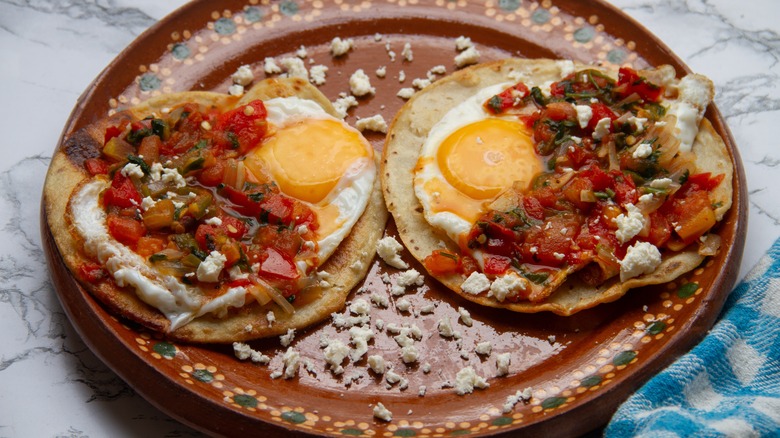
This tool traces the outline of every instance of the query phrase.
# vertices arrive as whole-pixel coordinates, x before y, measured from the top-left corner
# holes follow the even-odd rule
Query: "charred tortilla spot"
[[[63,144],[63,150],[67,157],[78,167],[82,167],[85,160],[91,158],[95,158],[100,156],[102,144],[90,135],[86,129],[81,129],[70,136]]]

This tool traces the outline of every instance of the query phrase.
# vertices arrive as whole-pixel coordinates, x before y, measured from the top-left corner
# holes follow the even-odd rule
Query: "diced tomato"
[[[87,171],[90,175],[107,174],[109,170],[108,163],[104,160],[100,158],[90,158],[85,160],[84,165]]]
[[[573,105],[567,102],[555,102],[547,105],[547,106],[542,112],[541,119],[547,118],[557,122],[567,120],[576,120],[577,116],[576,110],[575,110]]]
[[[275,224],[287,224],[291,222],[292,218],[294,201],[293,200],[280,195],[268,195],[260,202],[261,214],[261,219],[264,219],[266,223]]]
[[[117,171],[114,175],[111,186],[104,193],[104,201],[105,205],[112,205],[124,208],[134,207],[140,205],[142,198],[131,179],[123,175],[121,171]]]
[[[151,136],[144,137],[139,146],[138,151],[138,155],[143,157],[143,160],[150,165],[159,160],[160,149],[162,145],[162,142],[159,136],[155,135],[149,135]]]
[[[574,206],[579,210],[586,211],[592,207],[594,203],[592,202],[582,201],[581,196],[583,191],[590,191],[594,190],[593,183],[588,179],[580,176],[576,176],[563,187],[562,192],[563,198]]]
[[[541,203],[540,200],[533,196],[525,196],[523,199],[523,206],[525,211],[528,216],[534,219],[539,220],[544,220],[544,208]]]
[[[107,224],[110,235],[118,241],[126,245],[133,246],[146,234],[146,230],[142,222],[131,218],[110,214],[107,219]]]
[[[647,241],[657,247],[661,247],[668,241],[671,236],[672,232],[671,226],[667,218],[658,211],[650,213],[649,218],[650,222],[649,233],[646,239]]]
[[[454,274],[458,272],[460,268],[460,258],[456,255],[444,250],[434,250],[431,254],[424,259],[423,263],[427,270],[434,276]]]
[[[117,137],[124,131],[124,127],[122,126],[114,126],[112,125],[107,128],[104,135],[104,144],[109,143],[107,142],[113,138]]]
[[[624,67],[619,69],[617,86],[614,91],[621,97],[626,97],[634,93],[638,95],[644,100],[648,102],[658,102],[663,94],[663,87],[657,85],[650,82],[644,77],[640,77],[636,71],[630,68]]]
[[[200,131],[194,131],[190,132],[186,131],[175,131],[167,141],[163,143],[160,149],[160,153],[164,155],[179,155],[191,150],[201,139]]]
[[[301,202],[294,202],[292,217],[296,225],[305,225],[309,230],[313,231],[319,229],[319,224],[316,213],[305,204]]]
[[[661,211],[666,214],[677,235],[687,244],[691,243],[710,229],[716,222],[715,216],[708,193],[702,190],[687,190],[683,193],[677,192],[672,199],[668,201],[662,206]]]
[[[267,115],[267,110],[261,100],[255,100],[246,105],[241,106],[220,115],[216,123],[215,130],[215,135],[220,135],[219,140],[219,145],[224,148],[237,150],[241,154],[245,153],[256,146],[265,135],[267,128],[265,120]]]
[[[290,258],[273,248],[266,248],[266,259],[260,264],[259,273],[261,276],[273,279],[288,280],[294,280],[298,278],[299,274],[296,267],[291,258]]]
[[[689,191],[701,190],[709,192],[713,190],[722,182],[726,175],[722,174],[712,177],[711,173],[707,172],[708,173],[702,173],[690,175],[681,189],[682,193]]]
[[[232,280],[226,284],[228,288],[239,287],[247,286],[251,284],[252,284],[251,280],[247,278],[241,278],[233,280]]]
[[[465,255],[460,258],[460,271],[464,276],[468,277],[470,274],[479,270],[479,266],[474,258],[469,256]]]
[[[594,151],[591,150],[583,145],[579,145],[575,146],[572,146],[567,149],[566,157],[569,162],[569,167],[578,168],[582,167],[591,162],[597,161],[598,159]]]
[[[612,185],[613,185],[615,179],[614,175],[609,174],[596,165],[592,165],[582,169],[579,173],[580,177],[587,178],[592,184],[592,189],[595,191],[603,191]]]
[[[220,191],[235,205],[234,209],[239,213],[245,216],[258,217],[262,223],[289,225],[295,218],[295,201],[280,194],[272,192],[263,193],[263,196],[259,196],[260,200],[256,201],[251,198],[249,194],[235,189],[229,186],[225,186]],[[307,218],[302,222],[305,223]]]
[[[580,225],[575,215],[557,215],[547,218],[547,224],[541,228],[533,227],[528,230],[525,241],[521,248],[523,259],[528,262],[544,264],[550,266],[562,266],[565,262],[565,258],[571,251],[572,239],[579,234]]]
[[[549,104],[541,110],[539,118],[534,126],[534,133],[535,147],[540,155],[548,155],[555,149],[556,145],[555,140],[570,129],[576,126],[577,114],[573,105],[568,102],[554,102]]]
[[[509,268],[511,264],[511,259],[507,257],[491,255],[487,255],[484,260],[484,273],[490,275],[500,275],[506,272]]]
[[[518,117],[522,123],[523,122],[526,127],[530,130],[533,130],[534,126],[539,119],[540,112],[535,112],[530,115],[522,115],[518,116]]]
[[[482,106],[489,112],[493,114],[499,114],[503,113],[510,108],[514,107],[518,101],[528,95],[529,91],[528,87],[523,83],[521,82],[507,88],[500,93],[489,98]]]
[[[638,193],[636,189],[636,186],[632,178],[624,174],[618,170],[614,170],[609,173],[614,179],[614,184],[615,200],[617,203],[622,205],[628,203],[636,204],[638,200]]]
[[[553,97],[560,98],[572,97],[579,98],[595,97],[604,93],[615,82],[611,78],[595,70],[582,70],[568,75],[561,80],[550,85],[550,93]]]
[[[234,240],[230,240],[221,246],[219,250],[226,258],[225,266],[229,268],[240,261],[242,256],[241,247],[239,243]]]
[[[202,124],[205,119],[197,104],[188,103],[181,107],[181,115],[178,120],[171,120],[172,130],[170,137],[163,142],[160,148],[160,153],[164,155],[179,155],[185,153],[197,144],[202,139]]]
[[[249,265],[253,265],[262,262],[265,253],[259,245],[245,245],[243,248],[245,254]]]
[[[161,237],[153,236],[142,236],[137,242],[135,252],[142,256],[146,258],[152,255],[161,251],[166,247],[167,241]]]
[[[246,224],[239,219],[228,215],[224,215],[220,217],[222,222],[221,227],[225,232],[228,236],[234,239],[240,239],[246,234],[247,230]]]
[[[517,238],[514,231],[501,223],[497,223],[497,219],[489,217],[483,217],[481,221],[484,225],[473,229],[469,236],[470,245],[481,245],[477,242],[482,242],[486,251],[491,254],[495,254],[510,257],[515,253],[515,242]],[[498,213],[495,215],[504,222],[502,216]]]
[[[223,182],[223,180],[225,169],[224,161],[218,160],[213,166],[205,168],[199,173],[197,177],[200,183],[206,186],[210,187],[214,187],[218,185]]]
[[[600,102],[595,103],[591,104],[592,116],[588,124],[587,129],[591,132],[595,130],[596,126],[601,119],[607,118],[613,121],[617,120],[617,115],[606,105]]]
[[[86,281],[90,283],[96,283],[102,279],[107,275],[106,271],[103,269],[101,265],[94,263],[84,263],[79,266],[80,277]]]
[[[275,225],[266,225],[258,228],[253,238],[253,242],[263,247],[273,247],[278,251],[292,258],[297,254],[303,244],[303,240],[297,232],[286,227],[279,227]]]
[[[559,198],[559,194],[549,187],[540,187],[542,188],[535,189],[531,195],[538,200],[542,207],[547,208],[556,208]]]
[[[606,243],[602,241],[611,234],[610,229],[606,226],[606,222],[599,211],[594,210],[588,218],[586,222],[586,226],[582,227],[581,231],[578,235],[576,241],[577,245],[582,249],[587,250],[594,250],[597,245]]]
[[[237,190],[230,186],[225,186],[220,189],[220,191],[230,202],[234,204],[234,209],[240,214],[245,216],[254,217],[259,216],[261,209],[259,202],[253,201],[246,192]]]
[[[200,249],[206,251],[211,251],[216,249],[216,244],[218,236],[225,234],[221,229],[215,226],[206,224],[200,224],[196,230],[195,235],[195,239]]]

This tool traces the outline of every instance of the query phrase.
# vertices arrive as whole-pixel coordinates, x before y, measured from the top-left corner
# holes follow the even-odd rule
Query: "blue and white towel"
[[[780,436],[780,240],[778,240],[753,270],[729,296],[720,319],[701,343],[643,386],[620,407],[605,430],[605,437],[759,437]]]

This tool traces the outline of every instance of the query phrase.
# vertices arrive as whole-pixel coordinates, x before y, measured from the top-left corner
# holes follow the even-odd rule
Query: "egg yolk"
[[[486,119],[464,126],[447,137],[440,145],[436,157],[438,166],[448,183],[471,199],[484,200],[493,198],[517,181],[530,182],[532,178],[542,170],[542,163],[534,151],[533,142],[526,127],[522,123],[499,119]]]
[[[348,169],[360,158],[370,158],[373,150],[357,131],[349,129],[340,121],[327,119],[306,119],[294,122],[278,129],[257,148],[245,158],[245,165],[255,174],[268,174],[275,181],[282,193],[308,203],[316,204],[323,200],[331,192]]]

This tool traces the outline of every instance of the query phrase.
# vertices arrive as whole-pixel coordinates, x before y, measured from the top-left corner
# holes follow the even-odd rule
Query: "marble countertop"
[[[72,0],[66,1],[0,0],[0,95],[7,104],[0,106],[0,125],[4,134],[0,148],[5,159],[0,164],[0,361],[0,436],[201,436],[153,407],[104,365],[84,344],[63,312],[49,278],[39,232],[39,201],[45,173],[62,129],[79,95],[105,66],[141,32],[185,2],[181,0]],[[738,145],[747,174],[749,195],[749,227],[740,274],[741,278],[780,235],[780,198],[770,193],[780,185],[780,150],[774,130],[780,119],[780,3],[774,0],[751,0],[749,4],[727,0],[611,0],[670,46],[691,68],[712,78],[717,88],[716,104],[724,115]]]

